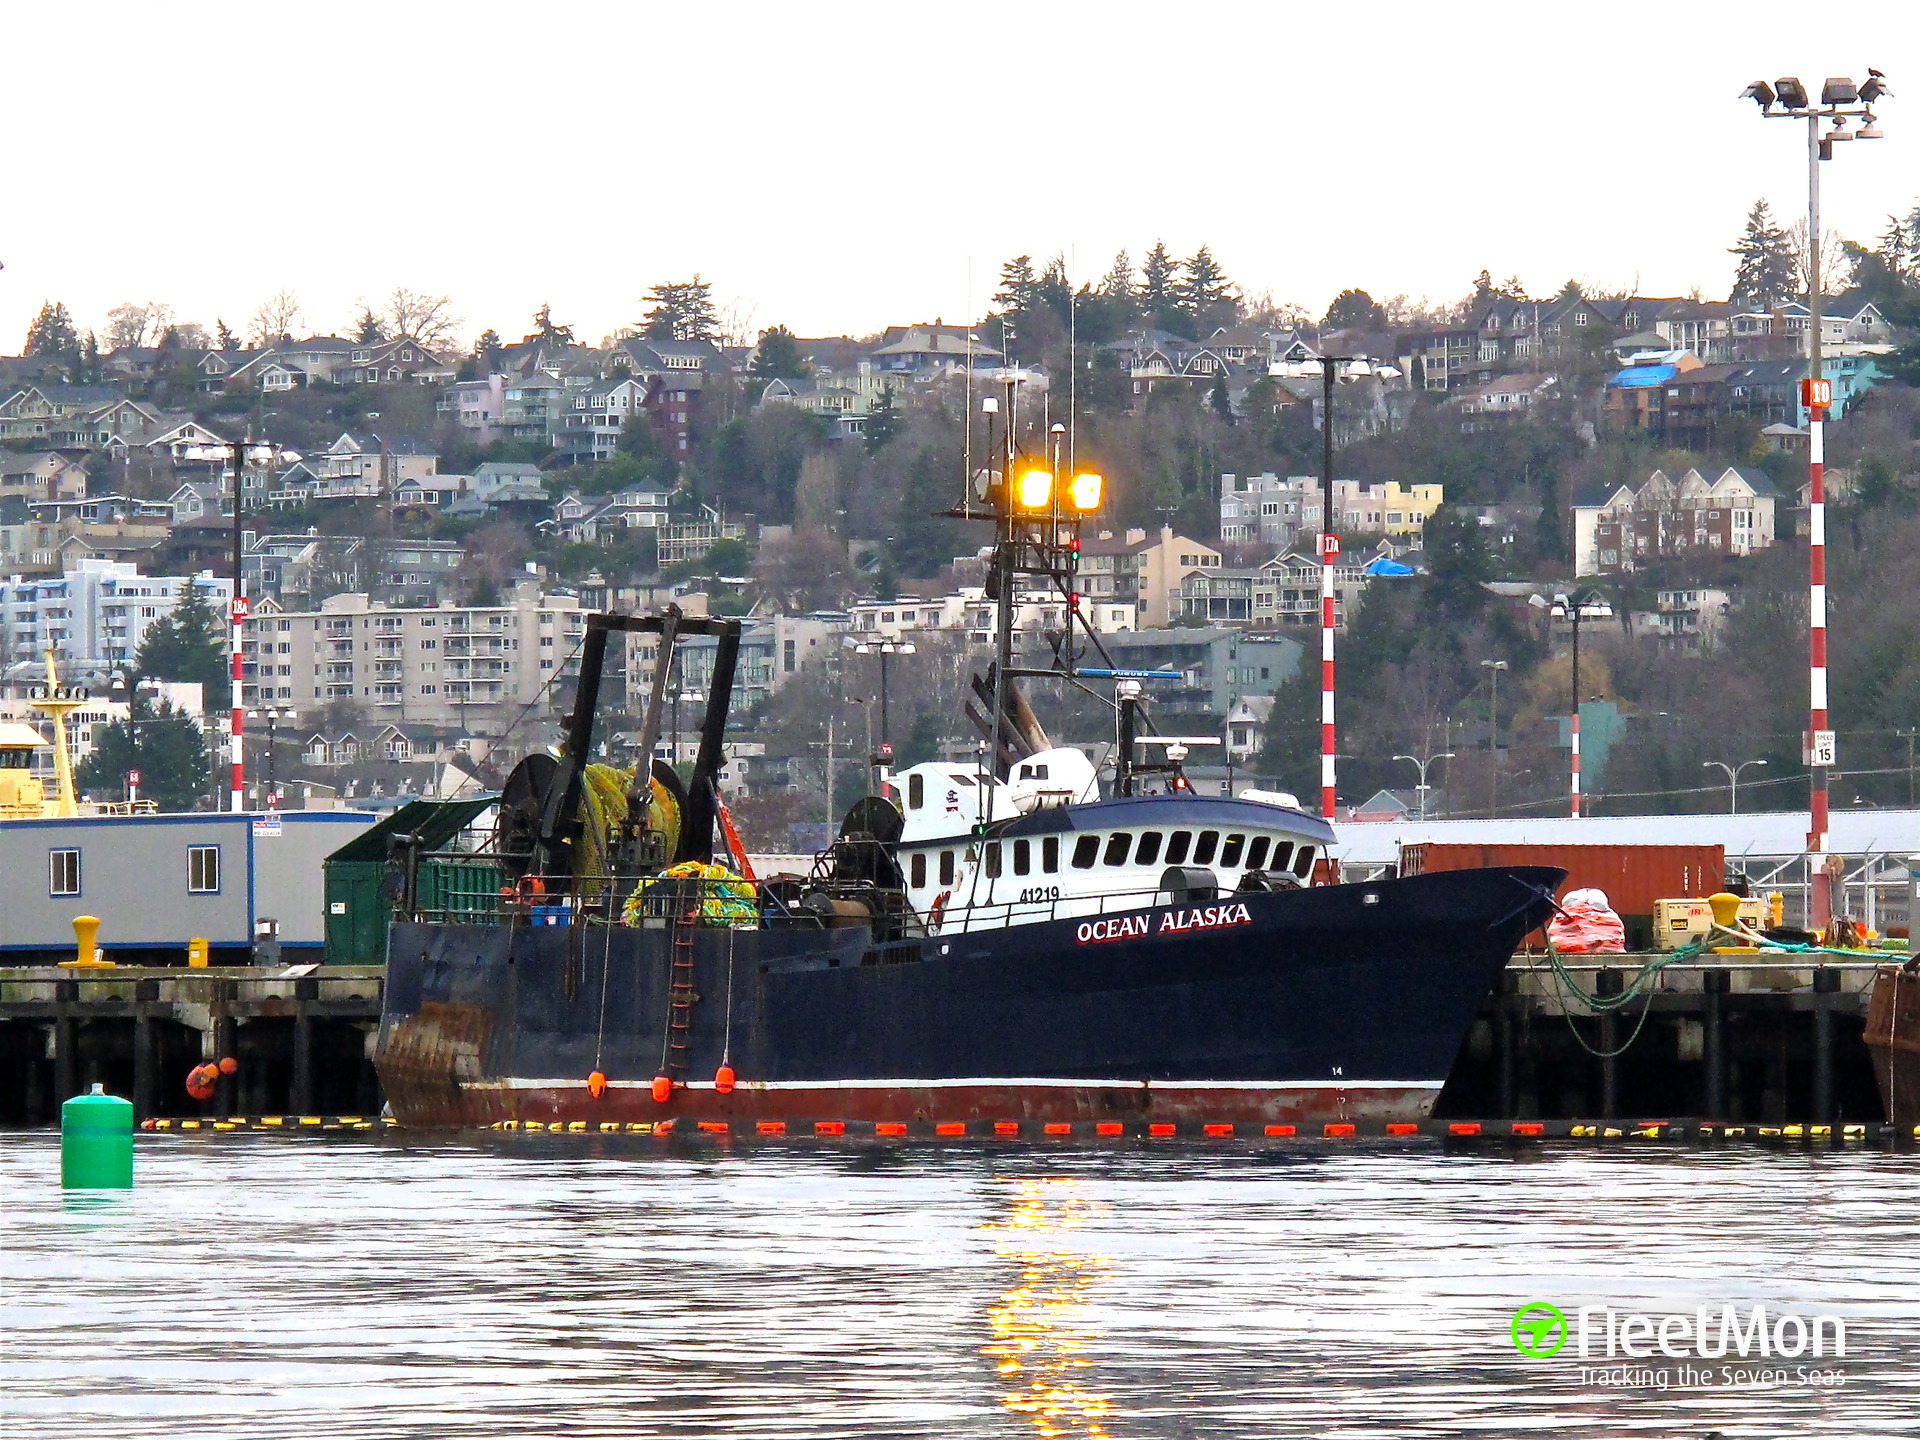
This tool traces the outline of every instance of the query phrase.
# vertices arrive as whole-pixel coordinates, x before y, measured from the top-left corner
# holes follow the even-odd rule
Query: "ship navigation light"
[[[1036,511],[1047,509],[1051,503],[1054,479],[1052,473],[1044,468],[1034,467],[1022,471],[1017,482],[1017,502],[1022,509]]]
[[[1068,496],[1074,508],[1084,513],[1098,509],[1103,499],[1104,479],[1100,474],[1088,472],[1076,475],[1068,486]]]

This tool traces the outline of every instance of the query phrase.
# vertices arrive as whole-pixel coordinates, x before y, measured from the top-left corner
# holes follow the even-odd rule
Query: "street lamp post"
[[[1879,71],[1870,70],[1864,84],[1843,76],[1825,78],[1817,104],[1797,76],[1755,81],[1741,95],[1758,103],[1764,117],[1802,120],[1806,123],[1808,176],[1808,373],[1802,383],[1802,401],[1809,420],[1809,567],[1810,595],[1809,656],[1809,722],[1804,751],[1810,770],[1808,850],[1814,879],[1809,903],[1811,928],[1822,931],[1831,919],[1831,882],[1821,858],[1828,850],[1830,769],[1837,760],[1829,710],[1826,624],[1824,426],[1831,403],[1831,383],[1822,376],[1822,309],[1819,164],[1832,158],[1836,142],[1882,138],[1871,107],[1890,94]],[[1848,130],[1848,119],[1862,119],[1859,130]],[[1822,135],[1823,120],[1832,127]]]
[[[849,637],[845,643],[857,655],[873,654],[879,656],[879,694],[880,710],[879,733],[879,750],[875,751],[870,739],[868,748],[870,765],[878,764],[880,754],[885,753],[890,760],[888,662],[893,655],[911,655],[917,653],[915,645],[910,641],[887,639],[875,641],[856,641]]]
[[[1430,765],[1444,759],[1454,758],[1454,752],[1442,752],[1422,757],[1405,754],[1394,755],[1394,760],[1405,760],[1416,765],[1419,776],[1417,788],[1419,811],[1418,819],[1425,820],[1428,814],[1427,798],[1430,787],[1427,781],[1427,772]]]
[[[1729,781],[1730,801],[1729,815],[1737,815],[1737,786],[1739,773],[1750,766],[1765,766],[1768,762],[1764,759],[1755,759],[1732,765],[1717,761],[1704,761],[1701,768],[1718,768],[1726,773]]]
[[[1557,594],[1548,608],[1551,619],[1570,619],[1572,631],[1572,665],[1571,684],[1569,800],[1571,817],[1577,819],[1583,816],[1580,709],[1580,624],[1583,619],[1609,619],[1613,614],[1610,605],[1594,593],[1572,598],[1564,594]]]
[[[268,731],[267,745],[266,786],[264,809],[277,810],[281,804],[277,784],[277,723],[282,719],[294,719],[294,711],[275,708],[247,711],[248,718],[266,720]]]
[[[1498,818],[1498,675],[1509,668],[1509,662],[1502,660],[1483,660],[1480,665],[1488,671],[1490,688],[1489,733],[1489,818]]]

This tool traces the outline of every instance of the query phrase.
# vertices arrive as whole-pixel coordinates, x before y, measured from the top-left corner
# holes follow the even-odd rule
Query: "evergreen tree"
[[[1023,254],[1008,261],[1002,266],[1000,287],[993,297],[993,303],[1000,311],[1018,313],[1029,311],[1033,307],[1037,286],[1037,279],[1030,255]]]
[[[1209,247],[1202,245],[1193,256],[1183,262],[1183,274],[1176,284],[1176,299],[1181,309],[1199,326],[1227,318],[1222,311],[1231,301],[1231,286],[1224,271],[1211,255]]]
[[[225,324],[223,319],[216,317],[216,341],[218,348],[222,351],[231,351],[239,348],[240,343],[238,337]]]
[[[1423,546],[1428,567],[1427,597],[1438,613],[1459,624],[1473,620],[1487,607],[1489,596],[1483,584],[1495,577],[1495,566],[1482,527],[1474,516],[1445,503],[1430,516],[1423,527]]]
[[[643,297],[651,306],[643,318],[643,333],[646,338],[683,341],[712,341],[718,331],[717,313],[711,299],[712,285],[696,273],[690,281],[655,284]]]
[[[129,675],[129,718],[108,724],[97,736],[95,748],[76,776],[78,787],[102,796],[119,797],[129,771],[140,771],[140,798],[153,800],[162,811],[175,812],[198,808],[208,781],[210,757],[205,737],[193,718],[163,700],[156,709]]]
[[[901,430],[903,421],[895,399],[893,387],[887,384],[870,409],[863,431],[866,448],[870,454],[878,454]]]
[[[195,586],[190,586],[166,615],[148,627],[135,661],[140,672],[167,681],[202,684],[204,706],[214,707],[231,683],[231,664],[223,629],[207,597]]]
[[[763,382],[775,379],[805,379],[811,374],[811,368],[807,363],[792,332],[785,325],[776,325],[762,333],[750,366],[750,375]]]
[[[1157,241],[1143,261],[1141,286],[1139,293],[1140,307],[1151,323],[1165,328],[1165,318],[1177,310],[1178,264],[1170,255],[1163,241]]]
[[[1108,273],[1101,281],[1098,293],[1108,298],[1130,302],[1135,300],[1138,293],[1133,268],[1128,251],[1123,248],[1118,252]]]
[[[30,326],[23,350],[23,356],[77,359],[80,352],[79,337],[67,308],[62,302],[46,301]]]
[[[1731,298],[1736,302],[1764,308],[1792,299],[1800,289],[1798,258],[1791,237],[1774,220],[1768,203],[1764,198],[1757,201],[1750,212],[1742,238],[1729,252],[1738,258],[1737,270]]]
[[[95,333],[90,329],[86,334],[80,359],[79,373],[76,378],[78,384],[99,384],[103,377],[99,346]]]
[[[663,478],[670,468],[668,457],[650,417],[645,412],[631,414],[622,427],[621,434],[616,442],[617,455],[643,466],[648,474],[656,478]]]
[[[362,312],[356,321],[354,339],[357,344],[379,344],[387,338],[380,317],[368,306],[363,306]]]
[[[1214,378],[1209,392],[1209,403],[1214,412],[1221,420],[1230,425],[1234,423],[1234,414],[1227,382],[1226,373],[1224,368],[1215,372]]]
[[[1387,323],[1383,308],[1363,289],[1347,289],[1336,296],[1323,320],[1323,328],[1330,330],[1357,328],[1371,330],[1386,329]]]
[[[557,346],[571,346],[577,343],[572,325],[558,325],[552,320],[550,303],[544,303],[533,316],[534,334],[543,342]],[[499,344],[496,336],[494,343]]]

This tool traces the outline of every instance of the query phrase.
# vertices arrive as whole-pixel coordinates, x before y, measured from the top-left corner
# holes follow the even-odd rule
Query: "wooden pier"
[[[1613,1011],[1584,1002],[1580,993],[1602,999],[1629,991],[1649,956],[1562,957],[1562,976],[1541,956],[1516,956],[1473,1025],[1435,1110],[1438,1122],[1633,1122],[1648,1116],[1704,1118],[1746,1126],[1875,1124],[1886,1119],[1862,1034],[1875,971],[1900,956],[1846,956],[1705,955],[1664,966],[1644,990]],[[382,970],[379,966],[0,968],[0,1127],[55,1124],[60,1100],[97,1083],[132,1100],[139,1120],[220,1120],[267,1115],[380,1115],[382,1097],[368,1051],[380,1014]],[[226,1058],[237,1063],[208,1100],[195,1100],[185,1090],[190,1070]]]

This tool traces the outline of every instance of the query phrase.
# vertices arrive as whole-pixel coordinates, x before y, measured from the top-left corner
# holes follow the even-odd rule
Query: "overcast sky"
[[[0,118],[13,160],[0,220],[0,350],[13,353],[43,299],[64,300],[84,330],[120,300],[166,300],[182,319],[243,325],[265,294],[294,288],[317,329],[347,327],[358,301],[402,285],[451,295],[465,335],[489,327],[516,338],[543,300],[590,341],[636,319],[648,284],[700,272],[753,320],[817,336],[980,311],[1007,256],[1068,252],[1079,276],[1098,278],[1121,245],[1138,257],[1159,237],[1181,256],[1206,243],[1237,283],[1318,310],[1342,287],[1451,299],[1484,267],[1548,293],[1569,277],[1654,294],[1725,293],[1731,244],[1757,195],[1792,217],[1805,206],[1802,133],[1734,98],[1754,76],[1888,73],[1884,142],[1846,146],[1824,172],[1828,224],[1865,239],[1920,201],[1920,3],[1866,0],[1830,7],[1765,0],[1515,5],[1059,3],[912,5],[464,3],[100,4],[11,5],[0,31]]]

